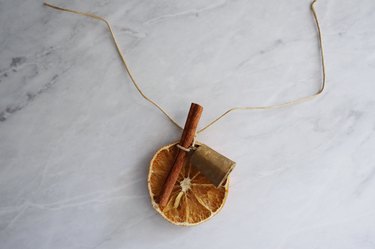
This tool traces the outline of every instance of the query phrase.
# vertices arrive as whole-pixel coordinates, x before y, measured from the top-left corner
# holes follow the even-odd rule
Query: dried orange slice
[[[221,187],[217,188],[212,184],[198,171],[191,164],[189,160],[185,163],[174,187],[167,206],[162,211],[159,207],[156,199],[160,196],[163,185],[172,166],[178,149],[173,143],[160,149],[154,156],[150,164],[148,179],[148,186],[151,199],[152,205],[156,211],[173,224],[188,226],[199,224],[209,219],[221,210],[224,204],[228,193],[228,187],[229,181],[227,180]]]

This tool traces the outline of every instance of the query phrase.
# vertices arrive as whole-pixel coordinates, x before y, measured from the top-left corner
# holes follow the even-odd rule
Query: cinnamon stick
[[[166,206],[169,200],[171,193],[181,171],[186,159],[187,153],[189,153],[185,151],[180,149],[178,151],[172,167],[166,180],[163,187],[159,201],[159,206],[162,210]],[[179,144],[184,147],[188,148],[192,145],[196,131],[197,126],[203,110],[203,107],[197,104],[193,103],[192,102],[189,112]]]

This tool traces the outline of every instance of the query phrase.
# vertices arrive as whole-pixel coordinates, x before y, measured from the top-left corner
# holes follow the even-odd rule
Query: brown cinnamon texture
[[[166,206],[169,200],[171,193],[180,173],[182,168],[184,164],[188,153],[180,149],[177,154],[170,172],[164,184],[159,200],[159,206],[162,210]],[[192,103],[189,111],[188,115],[183,131],[180,142],[179,144],[184,147],[188,148],[192,145],[196,132],[197,126],[201,116],[203,109],[203,107],[198,104]]]

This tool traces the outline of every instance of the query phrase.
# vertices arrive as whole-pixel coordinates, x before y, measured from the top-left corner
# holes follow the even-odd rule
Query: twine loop
[[[312,94],[300,97],[284,102],[274,104],[270,105],[258,106],[241,106],[233,107],[229,109],[214,119],[198,131],[199,134],[204,131],[232,112],[236,111],[247,110],[268,110],[281,108],[299,104],[309,101],[316,97],[320,95],[324,92],[326,83],[326,70],[324,54],[322,34],[317,14],[315,9],[315,5],[318,0],[312,0],[310,5],[314,21],[315,21],[317,32],[317,36],[318,44],[320,48],[320,60],[322,73],[321,74],[321,81],[319,89]],[[106,19],[100,16],[93,14],[79,11],[71,9],[64,8],[45,2],[44,1],[44,5],[53,8],[57,10],[68,12],[95,19],[101,21],[106,24],[107,27],[113,41],[118,54],[122,62],[125,69],[129,76],[132,83],[142,97],[147,101],[153,105],[158,109],[175,125],[179,128],[183,129],[171,115],[162,107],[154,100],[144,93],[140,85],[136,80],[128,64],[117,40],[111,25]]]
[[[181,146],[183,145],[178,144],[176,145],[178,149],[179,148],[181,150],[185,151],[186,152],[190,152],[192,150],[192,146],[188,148]]]
[[[197,134],[195,134],[194,137],[192,144],[189,148],[187,148],[179,144],[175,145],[178,146],[176,147],[186,152],[190,152],[195,150],[196,148]]]

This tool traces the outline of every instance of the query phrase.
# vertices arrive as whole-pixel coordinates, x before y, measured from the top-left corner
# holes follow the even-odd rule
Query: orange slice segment
[[[160,209],[157,200],[161,193],[163,185],[173,164],[178,148],[173,143],[160,149],[154,156],[150,164],[148,179],[148,186],[152,205],[157,212],[170,222],[177,225],[182,225],[189,226],[201,223],[209,219],[219,212],[225,202],[228,192],[228,187],[229,181],[227,180],[221,187],[217,188],[206,179],[188,160],[183,167],[178,179],[174,187],[167,205],[163,210]]]

